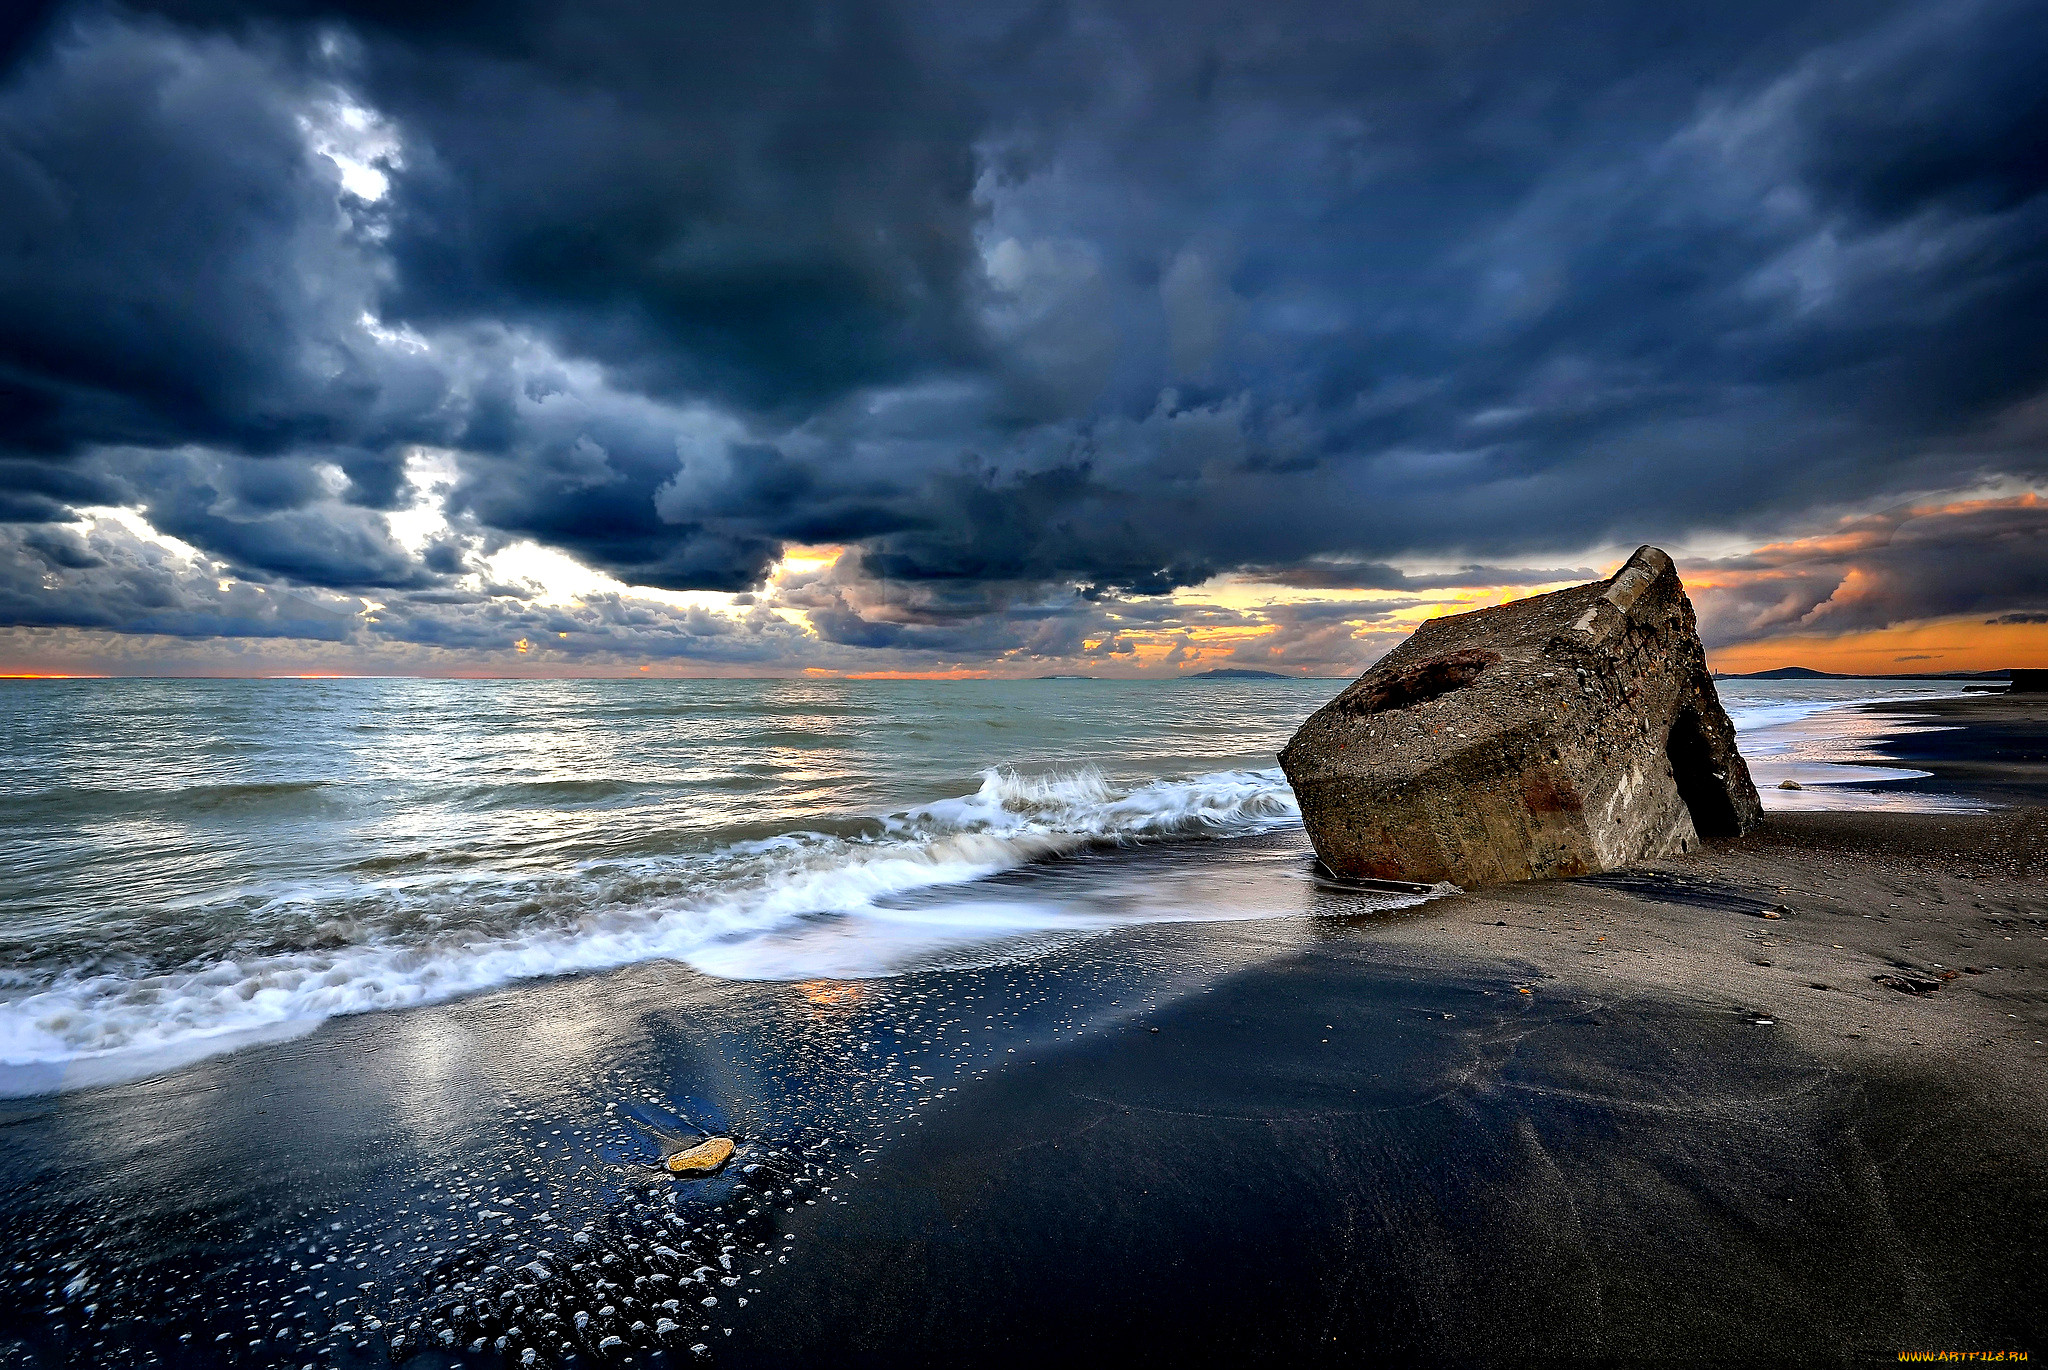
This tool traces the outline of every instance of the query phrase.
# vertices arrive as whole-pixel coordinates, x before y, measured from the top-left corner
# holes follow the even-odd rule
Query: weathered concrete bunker
[[[1691,847],[1703,837],[1739,836],[1761,818],[1760,802],[1708,670],[1691,606],[1670,557],[1646,545],[1612,579],[1430,622],[1306,721],[1279,756],[1320,859],[1338,876],[1480,885],[1599,872]]]

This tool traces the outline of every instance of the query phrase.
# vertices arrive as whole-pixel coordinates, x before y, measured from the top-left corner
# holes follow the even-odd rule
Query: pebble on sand
[[[713,1173],[725,1164],[734,1153],[734,1145],[729,1138],[713,1137],[696,1146],[672,1155],[666,1161],[667,1168],[676,1175],[703,1175]]]

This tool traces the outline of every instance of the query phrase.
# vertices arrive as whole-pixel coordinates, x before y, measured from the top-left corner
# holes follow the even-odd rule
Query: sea
[[[137,1079],[253,1043],[303,1035],[329,1020],[447,1001],[510,985],[665,961],[730,981],[875,980],[929,970],[1020,963],[1108,928],[1273,915],[1258,897],[1229,898],[1232,874],[1260,864],[1289,879],[1310,880],[1297,808],[1274,755],[1300,721],[1341,687],[1329,679],[1133,681],[443,680],[436,679],[58,680],[0,684],[0,1096],[21,1097]],[[1873,742],[1902,723],[1861,712],[1859,703],[1957,695],[1963,681],[1723,681],[1722,692],[1769,808],[1982,807],[1883,786],[1923,774],[1886,764]],[[1200,862],[1144,859],[1200,849]]]

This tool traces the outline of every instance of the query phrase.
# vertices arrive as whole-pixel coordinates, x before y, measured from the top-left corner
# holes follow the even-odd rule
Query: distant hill
[[[1092,680],[1097,678],[1091,676],[1074,674],[1050,674],[1037,677],[1033,679],[1046,681],[1055,680]]]
[[[1718,679],[1762,680],[1805,679],[1852,679],[1856,677],[1820,671],[1809,668],[1793,666],[1752,673],[1715,673]]]
[[[1865,679],[1898,680],[1975,679],[1990,680],[2010,680],[2012,670],[1899,673],[1876,675],[1851,675],[1825,672],[1797,666],[1752,673],[1715,673],[1714,678],[1732,680],[1816,680],[1825,679],[1842,680]]]
[[[1252,669],[1220,668],[1181,677],[1188,680],[1225,679],[1296,679],[1302,678],[1283,674]]]

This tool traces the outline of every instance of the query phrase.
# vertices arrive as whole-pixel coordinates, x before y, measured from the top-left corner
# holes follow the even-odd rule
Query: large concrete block
[[[1760,802],[1706,665],[1693,611],[1670,557],[1646,545],[1612,579],[1430,622],[1306,721],[1279,755],[1319,857],[1337,875],[1474,886],[1606,871],[1748,830],[1761,818]]]

